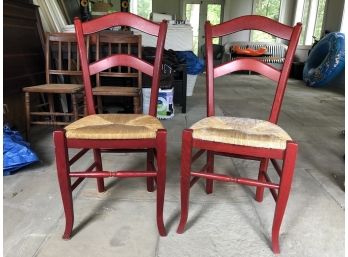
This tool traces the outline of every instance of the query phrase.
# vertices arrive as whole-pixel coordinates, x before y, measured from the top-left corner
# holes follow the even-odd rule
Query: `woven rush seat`
[[[82,90],[83,86],[84,85],[78,84],[43,84],[45,85],[32,86],[23,88],[23,91],[26,92],[45,93],[60,93],[64,94],[71,93],[76,93],[81,90]]]
[[[223,143],[224,143],[254,147],[258,147],[276,149],[286,149],[286,140],[291,140],[291,137],[281,128],[275,124],[267,121],[247,118],[225,117],[220,117],[212,116],[202,119],[191,126],[193,133],[193,138],[202,140],[206,140]]]
[[[164,128],[158,119],[150,115],[134,114],[96,114],[92,115],[89,115],[74,122],[65,127],[66,133],[66,137],[72,139],[147,139],[151,138],[152,139],[156,138],[156,130]]]
[[[123,87],[105,86],[99,86],[94,88],[93,89],[93,94],[96,95],[103,95],[107,96],[111,94],[114,96],[131,96],[138,95],[140,91],[140,89],[136,87]]]

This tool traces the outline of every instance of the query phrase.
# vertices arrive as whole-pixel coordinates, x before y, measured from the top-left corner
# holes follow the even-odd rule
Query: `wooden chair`
[[[165,236],[166,232],[163,221],[163,210],[165,187],[166,165],[166,131],[156,116],[159,85],[160,71],[167,28],[167,22],[157,24],[130,13],[116,12],[84,23],[82,23],[77,17],[74,22],[81,60],[88,115],[72,123],[61,130],[54,131],[54,139],[58,179],[62,197],[66,221],[65,230],[63,238],[70,238],[73,226],[74,215],[73,211],[72,192],[85,178],[96,178],[99,192],[105,191],[103,178],[108,177],[124,178],[129,177],[147,177],[147,191],[154,191],[154,181],[157,186],[157,224],[160,236]],[[142,72],[152,77],[152,88],[149,115],[137,114],[96,114],[91,83],[91,76],[117,66],[129,66]],[[114,54],[89,64],[85,44],[85,36],[102,31],[113,26],[128,26],[145,32],[157,37],[156,62],[152,65],[134,56],[126,54]],[[147,161],[146,170],[112,171],[103,170],[101,151],[112,152],[143,152],[147,154]],[[71,171],[69,167],[90,150],[93,152],[94,159],[88,168],[84,171]],[[69,160],[69,149],[82,149]],[[71,178],[77,178],[73,183]]]
[[[206,77],[207,85],[207,117],[193,124],[190,128],[183,131],[182,146],[181,175],[181,217],[177,232],[183,234],[188,217],[189,189],[200,177],[206,179],[206,194],[212,193],[214,180],[226,182],[232,182],[250,186],[256,186],[256,200],[262,202],[264,188],[269,188],[276,202],[272,233],[272,246],[274,253],[279,253],[279,232],[288,198],[296,160],[297,150],[297,145],[285,131],[277,125],[280,110],[293,58],[301,31],[301,23],[293,27],[287,26],[265,17],[249,15],[237,18],[214,26],[206,21],[205,28],[206,51],[207,55],[206,63],[207,67]],[[256,72],[277,83],[274,99],[268,121],[247,118],[229,117],[221,117],[215,116],[214,105],[214,79],[239,70],[250,70]],[[237,59],[213,68],[213,57],[212,38],[223,36],[243,30],[250,30],[252,29],[264,31],[288,41],[288,49],[282,69],[278,70],[263,62],[250,58]],[[232,177],[214,172],[214,155],[233,157],[260,161],[258,179]],[[191,171],[191,164],[205,152],[207,153],[207,162],[200,171]],[[279,183],[271,182],[267,173],[267,168],[270,160],[280,177]],[[278,164],[277,160],[282,160],[282,165]],[[231,77],[231,88],[233,85],[233,77]],[[194,147],[198,151],[192,154]]]
[[[48,33],[46,37],[45,53],[46,63],[46,84],[27,87],[23,88],[25,95],[26,128],[27,138],[29,138],[30,132],[30,128],[32,124],[57,126],[66,125],[79,118],[79,107],[83,107],[83,103],[79,105],[79,94],[81,95],[83,87],[82,82],[82,73],[77,48],[76,38],[74,33]],[[32,98],[31,94],[39,94],[41,97]],[[61,105],[57,104],[57,96],[60,96],[60,100]],[[70,104],[65,96],[70,95]]]
[[[97,96],[98,112],[103,114],[102,96],[112,96],[133,97],[133,109],[134,113],[142,113],[142,107],[141,102],[142,94],[142,76],[140,72],[129,67],[123,67],[119,66],[96,74],[96,87],[93,88],[93,95]],[[106,56],[113,54],[120,54],[122,53],[136,56],[141,59],[142,48],[141,35],[136,35],[110,31],[106,31],[99,34],[97,41],[96,60],[100,60]],[[102,80],[104,77],[104,80],[109,79],[109,85],[103,85]]]

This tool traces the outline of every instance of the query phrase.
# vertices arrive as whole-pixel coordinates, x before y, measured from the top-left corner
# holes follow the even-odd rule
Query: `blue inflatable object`
[[[6,124],[3,128],[3,176],[10,175],[15,171],[23,167],[39,160],[37,156],[30,148],[28,143],[24,141],[22,137],[18,131],[14,131],[9,128]]]
[[[307,60],[304,67],[303,74],[303,79],[308,86],[313,87],[321,87],[326,85],[344,70],[345,62],[345,37],[343,33],[333,32],[328,34],[315,45],[311,51]]]

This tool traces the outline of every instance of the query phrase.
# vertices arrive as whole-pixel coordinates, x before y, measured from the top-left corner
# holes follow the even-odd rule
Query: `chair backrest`
[[[150,100],[149,114],[156,117],[157,111],[157,103],[159,87],[160,73],[164,46],[167,29],[167,22],[164,21],[159,24],[155,23],[133,14],[125,12],[115,12],[87,22],[82,23],[79,18],[75,18],[74,22],[81,60],[81,64],[83,73],[83,78],[87,103],[87,110],[88,114],[95,114],[94,103],[90,76],[91,76],[116,66],[120,66],[131,67],[152,77],[151,97]],[[156,58],[153,65],[137,57],[127,54],[115,54],[94,62],[88,63],[85,40],[85,36],[93,34],[115,26],[127,26],[157,37],[156,52]]]
[[[52,83],[52,82],[65,84],[69,83],[82,84],[82,73],[79,54],[78,50],[76,37],[74,33],[47,33],[46,40],[45,59],[46,57],[46,83]]]
[[[206,61],[207,95],[207,116],[212,116],[215,114],[214,105],[214,79],[216,78],[233,72],[245,70],[256,72],[276,82],[277,85],[269,118],[269,121],[273,123],[277,123],[282,102],[291,67],[292,62],[296,49],[300,35],[302,24],[298,23],[293,27],[285,25],[269,18],[256,15],[248,15],[233,19],[217,25],[211,25],[209,21],[206,22],[205,27],[205,41],[207,57]],[[215,67],[213,65],[213,55],[212,38],[225,36],[243,30],[259,30],[265,32],[282,39],[288,41],[288,48],[285,57],[284,65],[279,70],[266,63],[251,57],[239,58]],[[233,79],[231,76],[231,80],[233,84]]]
[[[102,59],[113,54],[126,54],[136,56],[140,59],[142,58],[142,48],[141,35],[136,35],[129,33],[125,33],[113,31],[105,31],[97,35],[96,56],[97,61]],[[96,86],[101,86],[101,77],[122,78],[126,81],[116,86],[135,86],[141,89],[142,85],[142,74],[139,70],[133,69],[130,67],[124,67],[118,66],[104,71],[96,74]]]

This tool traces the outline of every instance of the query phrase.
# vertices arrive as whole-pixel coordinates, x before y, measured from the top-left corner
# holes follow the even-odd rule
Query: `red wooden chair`
[[[156,182],[157,190],[157,224],[160,236],[165,236],[166,232],[163,220],[163,212],[166,170],[166,131],[160,122],[156,117],[160,70],[167,28],[166,21],[157,24],[130,13],[114,13],[83,23],[77,17],[74,21],[83,75],[83,79],[87,105],[87,116],[70,124],[62,130],[53,132],[54,137],[57,171],[66,220],[65,230],[63,238],[67,239],[71,237],[74,218],[72,196],[72,191],[86,178],[96,178],[99,192],[105,191],[103,178],[108,177],[124,178],[129,177],[147,177],[147,191],[154,191]],[[91,83],[91,76],[116,66],[132,67],[152,77],[152,86],[149,115],[137,114],[96,114]],[[157,37],[156,58],[154,65],[149,64],[136,56],[128,54],[114,54],[92,63],[88,63],[86,47],[86,40],[93,34],[114,26],[128,26],[145,32]],[[103,169],[101,152],[145,152],[147,156],[147,165],[146,170],[140,171],[107,171]],[[88,168],[84,171],[71,171],[69,167],[90,150],[94,151],[94,159]],[[82,149],[69,160],[69,149]],[[73,183],[72,178],[76,178]]]
[[[183,130],[182,146],[181,175],[181,218],[177,232],[183,234],[188,217],[189,191],[191,186],[200,178],[206,178],[206,193],[213,193],[213,180],[228,182],[233,182],[250,186],[256,186],[256,200],[262,202],[264,188],[269,188],[276,202],[272,233],[272,247],[274,253],[279,253],[279,232],[289,194],[297,153],[297,145],[284,130],[277,125],[280,110],[293,58],[301,31],[301,23],[293,27],[287,26],[265,17],[249,15],[237,18],[214,26],[206,21],[205,30],[206,49],[207,57],[206,61],[207,69],[206,75],[207,87],[207,117],[197,122],[188,129]],[[215,116],[214,105],[214,79],[239,70],[250,70],[256,72],[277,83],[274,99],[268,121],[245,118]],[[263,31],[288,41],[288,49],[283,67],[278,70],[267,64],[252,58],[240,58],[213,68],[213,60],[212,38],[223,36],[243,30],[251,30],[251,29]],[[258,179],[232,177],[214,172],[214,155],[227,156],[260,161]],[[205,152],[207,153],[207,162],[200,171],[191,171],[191,164]],[[280,179],[278,183],[270,181],[266,171],[270,160],[279,175]],[[277,160],[282,160],[282,165],[278,164]],[[198,149],[193,155],[193,148]],[[233,84],[233,77],[231,77],[231,87]]]

